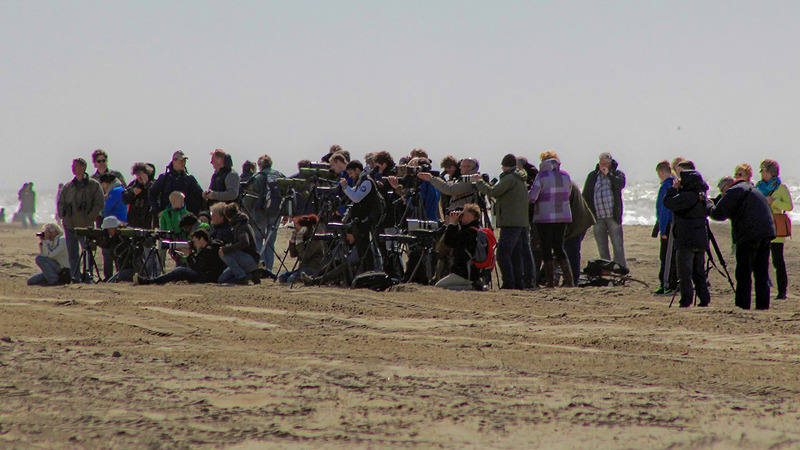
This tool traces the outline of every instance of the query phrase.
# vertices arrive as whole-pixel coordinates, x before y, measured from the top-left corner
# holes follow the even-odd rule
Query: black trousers
[[[751,291],[755,282],[755,309],[769,309],[770,303],[770,293],[768,273],[769,267],[770,243],[771,239],[764,238],[736,243],[736,265],[735,274],[736,282],[735,305],[743,309],[751,309]]]
[[[779,295],[785,295],[787,290],[788,283],[788,279],[784,257],[784,243],[773,243],[770,244],[772,263],[776,273],[776,282]]]
[[[542,257],[543,261],[551,261],[554,259],[558,261],[566,260],[567,256],[564,247],[564,240],[567,223],[535,223],[536,227],[538,231],[541,242],[542,252]]]
[[[678,249],[675,256],[678,274],[680,281],[681,305],[688,305],[692,303],[695,291],[696,291],[700,304],[708,304],[710,301],[710,296],[705,269],[705,249],[701,250],[697,249]]]

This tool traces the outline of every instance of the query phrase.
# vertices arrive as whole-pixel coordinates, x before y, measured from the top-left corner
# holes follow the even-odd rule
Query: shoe
[[[261,270],[256,269],[258,270],[253,271],[251,274],[252,281],[254,285],[260,285],[261,283]]]
[[[676,292],[676,289],[669,289],[669,288],[663,291],[663,295],[671,295]]]
[[[679,307],[682,308],[687,308],[691,306],[693,304],[690,302],[685,302],[681,301],[680,303],[679,301]]]
[[[561,269],[561,273],[563,281],[562,286],[565,287],[574,287],[575,285],[573,280],[573,276],[570,265],[568,260],[564,259],[562,260],[558,260],[557,263],[560,269]]]
[[[700,307],[708,307],[710,304],[710,299],[709,301],[699,302],[697,306]]]
[[[775,298],[775,300],[783,300],[787,299],[787,297],[785,293],[779,293]]]
[[[554,261],[550,260],[548,261],[544,261],[543,266],[544,271],[545,275],[545,288],[554,288],[555,278],[555,272],[554,274],[555,265]]]
[[[133,275],[133,277],[132,284],[135,286],[140,284],[140,278],[138,273],[137,273]]]
[[[664,295],[666,291],[665,290],[663,286],[661,286],[652,294],[657,295]]]

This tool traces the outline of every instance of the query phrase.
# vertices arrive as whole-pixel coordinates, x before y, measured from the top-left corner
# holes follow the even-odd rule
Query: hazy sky
[[[16,189],[25,181],[35,181],[41,190],[70,179],[70,160],[102,147],[110,153],[111,167],[128,174],[133,161],[148,161],[163,170],[173,151],[181,148],[190,156],[189,167],[205,187],[211,174],[208,152],[220,147],[232,153],[238,170],[242,162],[268,152],[279,169],[292,173],[298,158],[318,159],[335,142],[360,159],[367,151],[388,150],[397,158],[417,146],[427,149],[437,162],[447,154],[479,157],[483,168],[497,174],[500,157],[509,152],[534,158],[545,149],[559,151],[565,169],[582,181],[601,151],[610,151],[632,179],[650,179],[656,161],[681,155],[691,158],[708,177],[730,172],[736,163],[778,158],[786,178],[797,177],[800,91],[800,1],[347,1],[96,1],[0,1],[0,151],[4,156],[0,189]]]

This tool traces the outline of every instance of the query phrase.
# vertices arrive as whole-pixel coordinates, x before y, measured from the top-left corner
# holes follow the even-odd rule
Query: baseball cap
[[[175,152],[174,151],[172,158],[173,162],[175,160],[183,159],[184,160],[188,159],[187,155],[186,157],[183,151],[179,150]]]

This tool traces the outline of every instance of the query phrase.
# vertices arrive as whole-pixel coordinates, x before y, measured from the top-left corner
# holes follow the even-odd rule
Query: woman
[[[530,203],[534,204],[534,224],[537,228],[541,240],[543,264],[545,276],[545,286],[549,288],[554,287],[555,280],[554,267],[554,260],[558,263],[564,280],[562,284],[566,287],[574,287],[574,281],[571,267],[568,261],[564,246],[565,232],[568,224],[572,222],[572,216],[569,199],[572,188],[572,184],[569,174],[560,170],[560,161],[554,152],[549,152],[540,156],[542,160],[539,172],[530,188],[529,195]]]
[[[780,214],[786,211],[791,211],[793,208],[792,198],[786,185],[782,183],[779,177],[779,164],[775,160],[765,159],[760,165],[761,180],[756,184],[756,188],[765,196],[773,214]],[[778,293],[776,299],[786,299],[786,295],[788,280],[784,258],[784,237],[777,237],[770,243],[770,249],[772,260],[776,273]]]
[[[27,280],[27,285],[41,285],[50,286],[68,282],[69,278],[69,259],[63,230],[56,223],[49,223],[44,226],[44,231],[38,235],[41,241],[39,242],[40,254],[36,256],[35,261],[41,272],[31,277]]]

